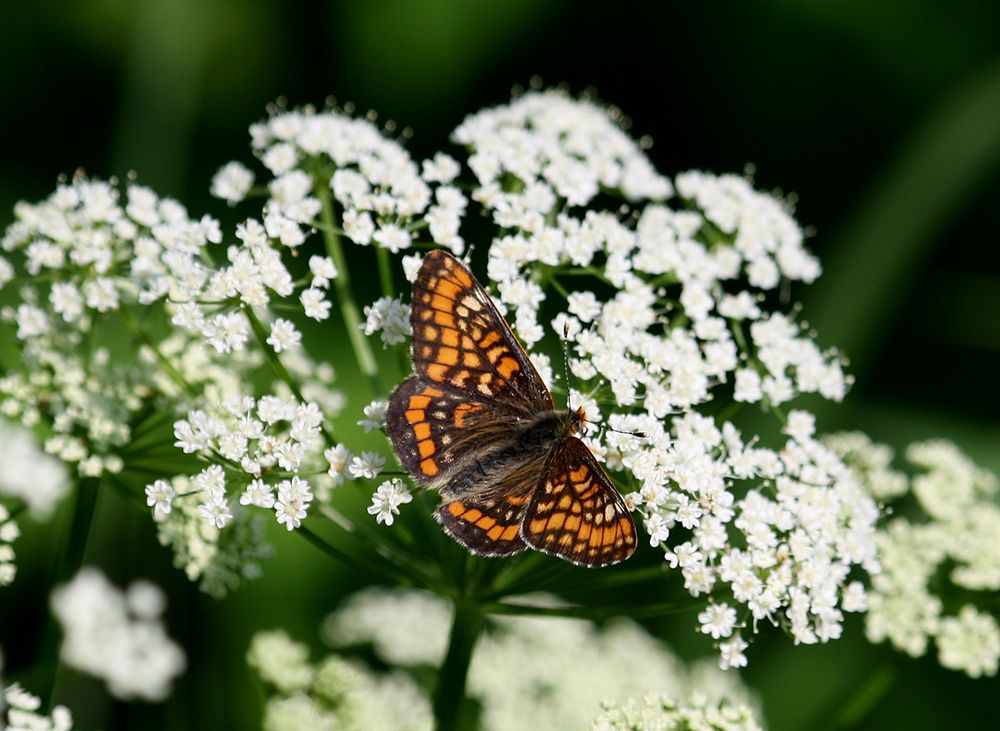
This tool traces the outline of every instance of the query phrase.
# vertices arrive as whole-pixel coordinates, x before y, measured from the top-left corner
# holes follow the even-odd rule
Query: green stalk
[[[197,395],[196,389],[185,379],[183,375],[161,351],[158,346],[142,328],[140,324],[124,306],[119,312],[126,327],[133,335],[150,349],[168,376],[189,396]]]
[[[462,727],[461,723],[466,702],[466,688],[469,668],[474,648],[483,628],[485,616],[481,608],[474,600],[467,597],[460,597],[455,600],[453,618],[446,657],[440,671],[434,697],[434,713],[436,721],[435,731],[456,731]]]
[[[68,530],[61,542],[58,555],[49,582],[50,589],[67,582],[79,569],[82,564],[85,549],[95,510],[100,483],[99,477],[80,478],[74,493]],[[58,632],[54,619],[50,616],[46,624],[36,665],[48,680],[42,687],[47,687],[48,706],[52,708],[57,676],[60,665],[58,639]]]
[[[354,299],[350,286],[349,272],[340,237],[336,232],[333,207],[328,186],[317,183],[316,193],[321,203],[321,231],[327,252],[334,261],[338,274],[333,281],[345,326],[361,372],[368,378],[376,395],[384,393],[373,351],[361,330],[361,320],[360,311]]]
[[[376,247],[376,251],[379,274],[383,295],[392,298],[396,296],[391,267],[391,262],[388,250],[381,247]]]
[[[267,341],[268,334],[264,325],[249,306],[244,311],[253,333],[277,377],[286,384],[299,402],[305,403],[306,399],[303,396],[299,386],[282,362],[278,354]],[[332,446],[336,444],[335,436],[324,422],[322,431],[328,445]]]

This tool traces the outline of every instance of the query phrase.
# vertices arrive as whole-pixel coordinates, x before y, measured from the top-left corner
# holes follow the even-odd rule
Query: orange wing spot
[[[444,312],[437,310],[428,309],[426,312],[433,313],[435,323],[442,326],[450,328],[455,328],[456,326],[455,318],[448,312]]]
[[[470,508],[466,514],[462,516],[464,520],[475,523],[483,514],[481,510],[474,508]]]
[[[559,539],[558,544],[565,546],[569,546],[573,540],[573,536],[569,533],[564,533]]]
[[[439,363],[449,366],[455,366],[458,362],[459,351],[457,349],[448,347],[443,347],[439,349],[436,358]]]
[[[423,333],[424,338],[428,340],[435,341],[438,337],[440,331],[433,326],[428,324],[424,326]]]
[[[439,382],[445,380],[448,369],[447,365],[440,363],[433,363],[427,366],[427,375],[431,380]]]
[[[588,523],[583,523],[580,528],[577,534],[577,538],[582,542],[587,542],[592,530],[592,526]]]
[[[518,534],[519,530],[519,526],[516,524],[507,527],[503,532],[501,536],[501,540],[508,541],[513,540]]]
[[[494,541],[499,540],[504,531],[503,527],[499,525],[495,525],[494,527],[487,531],[487,535],[490,539]]]
[[[484,530],[488,530],[492,528],[498,522],[493,517],[489,516],[484,516],[475,522],[478,527]]]
[[[453,265],[450,268],[450,274],[461,283],[463,287],[467,288],[473,286],[473,280],[469,274],[461,268]]]
[[[605,531],[603,528],[596,528],[589,534],[589,541],[588,541],[591,546],[600,546],[603,542],[603,538]]]
[[[509,379],[515,371],[520,370],[520,366],[514,358],[507,357],[503,357],[497,367],[499,374],[505,379]]]
[[[417,440],[419,441],[431,438],[431,425],[425,421],[422,422],[414,424],[414,433]]]
[[[469,351],[473,351],[478,347],[475,341],[467,335],[463,335],[461,339],[461,346],[463,350]]]
[[[405,412],[405,416],[410,424],[416,424],[420,422],[424,422],[426,418],[424,409],[412,409]]]
[[[515,506],[521,506],[525,504],[529,499],[531,495],[526,495],[522,496],[511,496],[506,498],[505,502],[510,505]]]
[[[435,314],[434,310],[427,308],[429,309],[419,309],[417,310],[419,318],[424,321],[429,321]]]
[[[466,352],[463,356],[463,363],[466,367],[477,368],[481,367],[481,359],[475,352]]]
[[[454,301],[445,297],[435,293],[432,298],[430,306],[435,309],[440,310],[446,313],[451,313],[454,308]]]
[[[586,478],[589,473],[589,468],[585,465],[581,465],[578,469],[570,472],[570,476],[573,481],[578,483],[582,482]]]
[[[409,404],[409,409],[425,409],[429,404],[431,400],[430,395],[414,395],[410,397]]]
[[[559,501],[559,508],[564,510],[569,508],[573,501],[570,495],[566,494],[561,497]]]
[[[633,532],[633,524],[630,518],[626,516],[619,519],[618,523],[620,528],[625,535],[630,537]]]
[[[457,347],[459,344],[459,335],[458,331],[450,328],[446,328],[442,330],[442,336],[441,340],[444,345],[451,347]]]
[[[462,403],[455,408],[454,417],[454,425],[459,428],[464,427],[464,420],[467,415],[482,409],[482,404]]]
[[[571,515],[566,518],[564,526],[567,531],[578,531],[581,523],[580,515]]]
[[[432,477],[439,473],[439,468],[436,462],[431,458],[426,458],[420,462],[420,468],[422,473],[427,476]]]
[[[495,330],[490,330],[479,343],[479,346],[483,349],[489,348],[496,343],[501,340],[501,334]]]
[[[454,300],[462,288],[454,282],[449,280],[442,280],[435,286],[435,292],[439,293],[444,296]]]
[[[418,448],[421,457],[429,457],[435,453],[436,449],[434,442],[429,439],[425,439],[425,440],[418,442]]]
[[[465,512],[465,508],[463,504],[457,501],[451,503],[447,506],[447,510],[454,516],[457,517]]]
[[[566,514],[560,512],[552,515],[549,519],[547,529],[550,530],[556,530],[562,528],[566,518]]]
[[[531,521],[529,528],[532,534],[536,534],[540,533],[544,530],[546,523],[546,519],[540,518]]]
[[[507,346],[499,345],[487,351],[487,357],[492,364],[495,364],[501,356],[508,352]]]
[[[425,387],[422,393],[427,396],[434,398],[440,397],[444,395],[444,392],[440,390],[433,387]]]

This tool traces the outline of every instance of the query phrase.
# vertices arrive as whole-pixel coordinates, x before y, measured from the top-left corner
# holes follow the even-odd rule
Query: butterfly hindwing
[[[555,449],[547,464],[544,474],[527,507],[523,521],[521,534],[524,541],[531,547],[583,566],[599,567],[617,563],[631,556],[636,546],[636,529],[624,500],[585,444],[575,437],[568,437],[564,447]]]
[[[503,401],[513,409],[528,412],[554,409],[551,395],[521,346],[486,292],[465,267],[444,250],[434,250],[426,256],[414,283],[411,310],[411,324],[413,332],[412,353],[414,369],[424,380],[442,389],[468,394],[469,398]]]
[[[483,497],[471,496],[446,502],[438,509],[438,518],[448,534],[475,554],[490,556],[508,555],[525,550],[526,545],[520,535],[521,524],[530,495],[530,489],[503,494],[495,494]]]

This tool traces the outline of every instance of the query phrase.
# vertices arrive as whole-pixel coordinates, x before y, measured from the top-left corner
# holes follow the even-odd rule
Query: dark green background
[[[799,221],[816,233],[810,242],[827,270],[817,286],[796,291],[823,344],[841,346],[858,381],[845,406],[820,411],[822,430],[857,427],[896,446],[929,436],[950,436],[984,465],[1000,471],[997,374],[1000,366],[1000,257],[996,233],[1000,186],[1000,5],[990,0],[949,3],[921,0],[675,3],[467,2],[448,0],[329,3],[270,0],[8,0],[0,4],[0,141],[0,222],[8,223],[14,201],[46,197],[60,175],[81,168],[100,178],[135,170],[141,181],[184,202],[193,214],[226,212],[207,196],[210,175],[230,158],[249,160],[246,129],[272,100],[321,104],[331,95],[415,130],[410,148],[417,158],[447,146],[448,133],[468,112],[507,100],[512,87],[535,76],[578,92],[590,87],[633,119],[633,134],[653,136],[652,160],[667,175],[690,168],[738,172],[752,162],[758,186],[796,194]],[[282,539],[265,579],[219,604],[191,592],[150,536],[148,519],[103,495],[87,555],[120,582],[141,573],[169,586],[171,630],[183,640],[193,665],[168,705],[131,707],[95,702],[92,682],[65,673],[59,696],[74,706],[82,728],[254,728],[260,702],[241,659],[249,634],[258,627],[287,626],[305,640],[356,577],[342,575],[302,541]],[[860,687],[891,680],[857,728],[985,728],[995,716],[995,681],[972,681],[937,668],[933,659],[911,661],[864,642],[856,621],[845,640],[821,648],[792,648],[785,638],[764,636],[752,649],[748,681],[763,692],[770,729],[832,728]],[[45,621],[43,592],[60,523],[43,528],[27,524],[18,548],[23,575],[0,595],[0,638],[9,675],[26,672]],[[692,616],[659,624],[666,638],[694,654],[708,652],[708,643],[691,640]],[[350,362],[339,367],[348,382]]]

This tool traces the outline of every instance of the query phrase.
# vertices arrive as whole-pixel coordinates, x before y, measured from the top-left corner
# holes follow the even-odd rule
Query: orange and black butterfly
[[[423,485],[440,490],[444,500],[437,514],[446,531],[473,553],[492,556],[513,554],[529,547],[587,567],[600,567],[623,561],[635,551],[636,530],[624,500],[585,444],[575,436],[585,421],[584,410],[556,410],[550,392],[486,292],[464,265],[442,249],[426,255],[413,286],[411,321],[413,332],[412,357],[415,374],[401,383],[392,396],[387,414],[387,433],[404,467]]]

